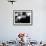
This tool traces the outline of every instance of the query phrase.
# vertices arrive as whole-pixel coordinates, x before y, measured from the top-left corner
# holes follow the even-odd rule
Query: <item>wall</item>
[[[10,39],[15,40],[15,38],[16,38],[18,33],[21,32],[25,32],[31,35],[31,38],[34,40],[38,40],[36,41],[44,40],[42,41],[46,40],[46,1],[44,0],[17,0],[16,3],[13,4],[13,5],[9,2],[6,0],[0,0],[0,40],[12,40]],[[14,26],[13,23],[13,10],[20,10],[18,9],[22,10],[26,9],[24,10],[28,10],[32,9],[33,11],[33,25],[31,26]]]

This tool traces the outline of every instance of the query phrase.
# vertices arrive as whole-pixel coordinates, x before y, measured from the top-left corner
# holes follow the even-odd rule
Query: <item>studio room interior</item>
[[[0,0],[0,46],[46,46],[46,0]]]

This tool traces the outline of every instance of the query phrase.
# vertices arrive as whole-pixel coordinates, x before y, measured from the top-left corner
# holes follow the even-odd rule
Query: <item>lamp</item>
[[[11,2],[12,4],[17,1],[14,0],[8,0],[8,2]]]

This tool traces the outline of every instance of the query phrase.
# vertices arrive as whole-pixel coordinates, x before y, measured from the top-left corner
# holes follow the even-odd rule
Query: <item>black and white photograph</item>
[[[31,24],[32,22],[32,10],[14,10],[13,15],[13,20],[14,22],[12,23],[17,24]]]

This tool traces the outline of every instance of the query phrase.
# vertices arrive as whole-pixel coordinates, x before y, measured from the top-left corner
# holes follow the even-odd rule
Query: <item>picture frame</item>
[[[32,25],[33,23],[33,11],[31,10],[13,10],[13,25]]]

